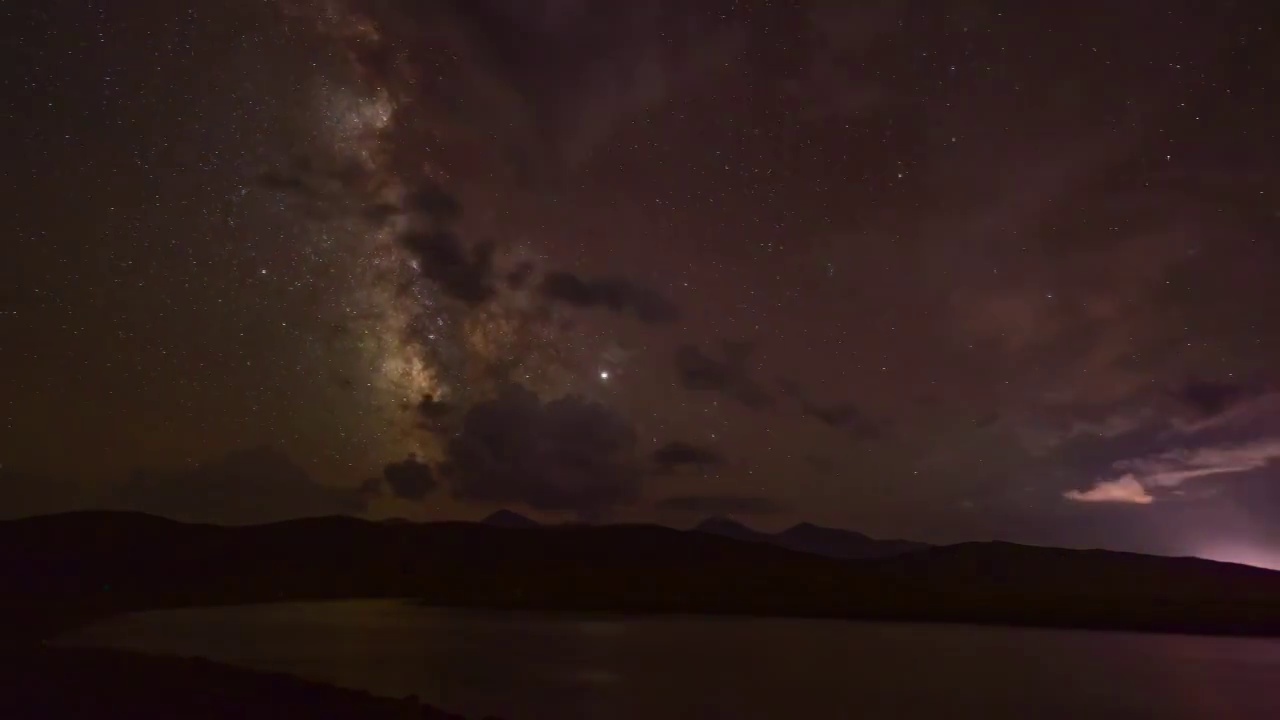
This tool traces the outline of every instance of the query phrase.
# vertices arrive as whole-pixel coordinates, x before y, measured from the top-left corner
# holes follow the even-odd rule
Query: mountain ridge
[[[763,543],[826,557],[842,559],[864,559],[894,556],[926,549],[932,546],[925,543],[894,539],[885,540],[873,538],[857,531],[820,526],[809,522],[801,522],[775,533],[759,531],[731,518],[722,516],[712,516],[695,525],[693,530],[749,542]]]
[[[415,597],[436,606],[575,612],[690,613],[976,623],[1194,633],[1280,635],[1280,572],[1208,560],[996,543],[966,543],[883,557],[841,560],[774,545],[658,526],[543,526],[538,532],[515,532],[474,522],[388,524],[349,517],[324,517],[246,526],[192,525],[144,514],[89,511],[0,522],[0,606],[4,636],[35,641],[102,615],[165,607],[367,597]]]

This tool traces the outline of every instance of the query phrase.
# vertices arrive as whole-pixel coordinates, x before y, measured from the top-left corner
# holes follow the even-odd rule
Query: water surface
[[[220,607],[148,612],[114,618],[71,635],[63,641],[206,658],[255,669],[283,672],[394,697],[417,695],[425,702],[478,718],[490,713],[511,720],[648,720],[678,718],[751,720],[793,718],[980,718],[990,720],[1138,718],[1208,720],[1280,718],[1280,642],[1271,640],[934,625],[746,618],[581,616],[433,609],[402,601],[377,600]]]

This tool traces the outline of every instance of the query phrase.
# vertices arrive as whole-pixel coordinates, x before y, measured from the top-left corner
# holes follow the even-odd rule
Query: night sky
[[[361,512],[373,517],[474,518],[503,505],[544,519],[653,520],[680,526],[722,513],[771,530],[802,519],[882,536],[941,541],[988,538],[1187,554],[1280,565],[1280,19],[1272,3],[1151,1],[1066,3],[783,0],[252,0],[132,2],[5,2],[0,277],[0,503],[10,513],[118,504],[184,515],[225,507],[224,522],[282,513]]]

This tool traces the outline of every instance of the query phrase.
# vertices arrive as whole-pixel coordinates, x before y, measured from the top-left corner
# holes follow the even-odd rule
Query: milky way
[[[429,457],[437,438],[414,427],[411,410],[423,397],[465,406],[493,391],[504,377],[553,396],[567,392],[575,380],[562,352],[555,310],[535,303],[528,292],[505,286],[498,295],[477,307],[458,303],[421,276],[420,262],[397,241],[416,220],[398,212],[370,218],[365,211],[372,206],[403,208],[406,194],[423,181],[448,188],[449,171],[432,163],[434,144],[442,141],[433,129],[433,108],[408,101],[399,85],[411,81],[395,68],[380,77],[368,71],[368,56],[392,53],[372,20],[335,4],[322,9],[290,7],[291,17],[315,23],[311,28],[346,53],[354,82],[342,87],[321,76],[315,84],[316,156],[289,159],[304,168],[283,166],[272,171],[289,176],[303,200],[313,202],[319,216],[308,230],[311,244],[340,236],[355,266],[344,317],[334,319],[353,337],[370,371],[361,381],[374,392],[373,403],[392,412],[387,424],[402,427],[407,446]],[[504,242],[495,258],[500,272],[533,271],[539,258],[527,249]],[[399,119],[404,113],[419,113],[410,124]]]

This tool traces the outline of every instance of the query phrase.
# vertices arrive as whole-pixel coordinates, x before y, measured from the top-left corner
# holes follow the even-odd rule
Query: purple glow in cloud
[[[1189,480],[1217,475],[1234,474],[1261,469],[1280,457],[1280,436],[1240,444],[1202,447],[1193,449],[1180,448],[1145,457],[1118,461],[1111,467],[1124,473],[1117,478],[1100,480],[1088,490],[1070,490],[1063,495],[1066,499],[1081,502],[1110,502],[1140,504],[1151,504],[1155,498],[1149,490],[1177,488]]]

